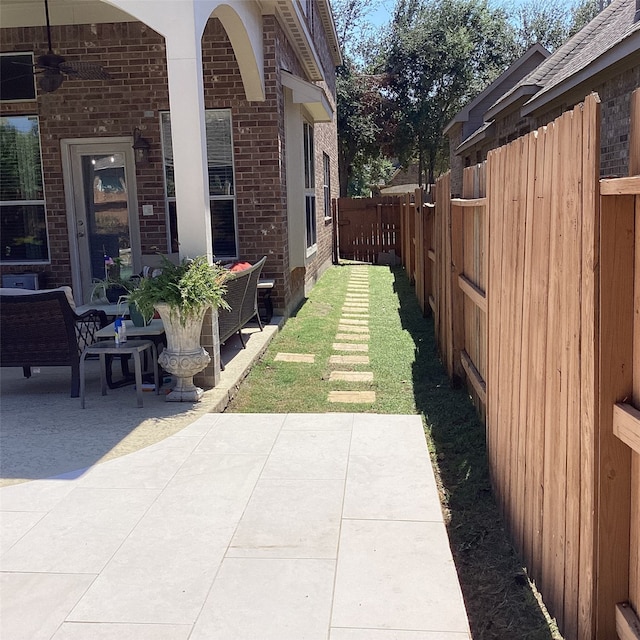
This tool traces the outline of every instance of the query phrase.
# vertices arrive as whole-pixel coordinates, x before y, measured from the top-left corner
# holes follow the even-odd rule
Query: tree
[[[611,0],[580,0],[567,3],[559,3],[554,0],[530,0],[521,4],[510,6],[508,10],[514,30],[514,59],[520,56],[533,44],[539,43],[550,51],[557,49],[570,37],[579,31],[595,17],[602,6],[609,4]]]
[[[393,148],[403,165],[416,158],[419,165],[420,184],[426,169],[429,183],[433,181],[438,160],[445,152],[444,127],[463,105],[504,69],[512,54],[510,47],[512,40],[506,15],[501,9],[492,9],[483,0],[398,0],[392,26],[384,70],[389,76],[388,95],[392,108]]]
[[[366,22],[367,15],[380,3],[365,0],[334,0],[333,7],[339,41],[343,52],[344,64],[337,69],[337,117],[340,193],[341,197],[364,194],[369,188],[368,180],[376,175],[375,167],[381,156],[382,108],[383,99],[379,90],[381,77],[371,73],[371,63],[375,57],[377,48],[371,44],[372,33]]]

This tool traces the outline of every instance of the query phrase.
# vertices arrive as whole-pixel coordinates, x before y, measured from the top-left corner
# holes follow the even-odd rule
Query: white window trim
[[[38,125],[38,133],[40,160],[40,165],[43,196],[42,200],[34,200],[0,201],[0,207],[7,206],[25,205],[32,206],[42,206],[44,210],[44,216],[47,244],[47,258],[42,260],[7,261],[2,259],[4,254],[0,251],[0,265],[46,265],[52,263],[50,237],[48,223],[48,214],[46,196],[46,187],[44,177],[44,172],[42,152],[41,132],[39,118],[38,114],[2,114],[5,118],[16,117],[32,117],[36,118]],[[9,103],[14,101],[5,101]]]
[[[235,160],[235,146],[233,142],[233,115],[230,109],[223,108],[217,109],[214,108],[210,109],[205,109],[205,113],[208,111],[225,111],[229,113],[231,133],[232,133],[231,155],[234,185],[234,192],[232,196],[220,195],[213,195],[209,194],[209,201],[233,201],[234,223],[234,230],[236,250],[236,255],[232,256],[215,256],[225,260],[235,260],[239,259],[239,233],[237,203],[237,190]],[[171,225],[169,209],[169,203],[176,203],[176,197],[167,195],[168,191],[167,187],[166,174],[164,163],[165,154],[164,137],[162,130],[162,118],[163,114],[170,114],[170,110],[164,110],[159,112],[162,153],[162,167],[165,205],[167,238],[167,245],[171,250]]]

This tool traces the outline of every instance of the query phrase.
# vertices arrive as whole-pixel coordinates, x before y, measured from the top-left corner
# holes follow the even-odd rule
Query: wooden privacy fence
[[[366,262],[377,264],[381,254],[395,254],[399,256],[401,252],[400,220],[403,198],[388,196],[376,198],[338,198],[338,223],[337,227],[339,254],[341,258]]]
[[[451,199],[447,174],[434,185],[435,208],[415,207],[414,215],[403,215],[403,245],[414,250],[414,258],[403,252],[403,264],[420,289],[416,292],[425,312],[433,311],[439,349],[449,374],[466,378],[479,411],[486,418],[488,457],[495,495],[518,549],[566,638],[640,638],[640,357],[640,177],[599,181],[600,101],[594,96],[545,127],[491,152],[485,164],[464,170],[463,198]],[[632,132],[632,173],[640,173],[640,131]],[[633,100],[635,123],[640,122],[640,91]]]

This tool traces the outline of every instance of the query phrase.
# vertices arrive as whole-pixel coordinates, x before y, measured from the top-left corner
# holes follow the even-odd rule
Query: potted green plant
[[[117,258],[113,259],[105,254],[104,258],[105,264],[105,278],[101,280],[94,280],[91,295],[91,302],[106,303],[114,304],[119,302],[121,298],[126,297],[137,284],[136,279],[124,278],[121,277],[122,264],[123,262],[121,258]]]
[[[159,357],[159,364],[176,377],[177,382],[171,393],[166,396],[167,401],[199,401],[204,391],[193,384],[193,376],[206,367],[210,360],[209,353],[200,346],[200,335],[205,314],[209,308],[229,308],[224,297],[226,290],[225,282],[229,272],[218,265],[210,264],[203,255],[194,259],[187,259],[176,265],[164,257],[158,274],[154,277],[142,278],[139,284],[128,296],[129,304],[134,304],[145,317],[150,317],[155,309],[163,321],[168,344]]]

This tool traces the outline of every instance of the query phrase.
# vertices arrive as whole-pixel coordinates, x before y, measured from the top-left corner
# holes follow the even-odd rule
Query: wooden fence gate
[[[338,198],[338,223],[337,227],[339,255],[340,258],[377,264],[381,254],[401,255],[401,215],[403,198],[387,196],[375,198]]]

